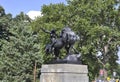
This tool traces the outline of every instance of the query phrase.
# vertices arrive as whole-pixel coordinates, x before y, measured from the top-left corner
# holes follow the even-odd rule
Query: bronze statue
[[[56,30],[52,29],[54,30],[49,31],[42,28],[41,28],[43,32],[50,34],[50,43],[48,44],[47,45],[45,49],[46,53],[46,54],[53,53],[55,55],[55,59],[59,59],[60,52],[60,48],[61,49],[64,47],[66,51],[66,55],[69,55],[65,58],[68,59],[70,59],[70,57],[74,57],[74,59],[77,59],[78,56],[68,56],[71,55],[75,54],[73,53],[72,52],[72,48],[75,52],[75,53],[79,54],[79,52],[73,47],[76,41],[79,40],[79,36],[75,34],[76,33],[72,31],[71,28],[67,27],[63,28],[60,34],[60,35],[59,37],[56,33]]]

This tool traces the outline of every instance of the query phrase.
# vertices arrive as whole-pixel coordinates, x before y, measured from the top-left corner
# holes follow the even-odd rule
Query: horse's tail
[[[45,51],[47,55],[48,54],[52,53],[52,51],[51,44],[47,44],[45,47]]]

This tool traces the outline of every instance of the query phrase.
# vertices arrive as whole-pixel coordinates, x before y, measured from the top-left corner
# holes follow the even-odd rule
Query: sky
[[[66,5],[66,0],[0,0],[0,5],[4,8],[6,13],[10,13],[14,16],[15,16],[21,12],[22,11],[27,14],[28,12],[32,11],[32,14],[34,10],[35,12],[35,13],[39,14],[35,11],[40,11],[42,6],[45,4],[47,5],[51,3],[55,4],[56,3],[65,3]]]
[[[117,61],[120,65],[120,47],[117,49],[119,49],[118,53],[117,53],[119,57],[119,60]]]

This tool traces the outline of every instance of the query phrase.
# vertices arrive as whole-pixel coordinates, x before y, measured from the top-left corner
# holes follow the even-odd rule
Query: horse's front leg
[[[77,49],[75,49],[72,45],[72,48],[77,55],[79,53]]]
[[[69,54],[72,54],[72,51],[73,45],[69,45]]]

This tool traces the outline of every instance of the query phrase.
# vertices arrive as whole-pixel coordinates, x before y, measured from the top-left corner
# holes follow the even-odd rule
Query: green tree
[[[40,28],[43,28],[50,31],[50,30],[54,29],[57,30],[58,35],[60,33],[60,29],[66,25],[66,23],[67,19],[66,19],[68,15],[67,16],[68,12],[67,14],[68,11],[65,11],[68,9],[66,5],[61,3],[59,4],[50,4],[49,6],[47,5],[43,5],[42,9],[41,12],[42,10],[42,15],[44,16],[40,17],[34,21],[33,21],[31,25],[34,31],[38,32],[40,35],[42,45],[41,46],[45,47],[45,44],[48,44],[50,40],[49,41],[49,34],[44,33]],[[51,55],[46,56],[44,52],[43,51],[44,57],[44,63],[48,62],[49,58],[51,61],[52,56],[51,58]],[[47,36],[48,38],[46,38]]]
[[[83,55],[82,55],[86,60],[83,61],[87,64],[88,64],[90,72],[89,71],[89,75],[93,75],[89,77],[91,77],[92,80],[92,76],[94,78],[96,74],[94,74],[95,70],[98,70],[103,67],[104,68],[105,68],[108,70],[114,71],[111,69],[115,69],[117,66],[117,65],[116,61],[118,57],[116,53],[117,53],[117,46],[119,45],[120,41],[119,39],[120,35],[119,31],[117,28],[120,26],[118,25],[117,25],[115,20],[118,20],[117,16],[119,11],[116,8],[115,10],[115,5],[119,3],[113,0],[105,0],[107,1],[99,0],[93,0],[95,1],[89,0],[80,0],[82,1],[76,0],[72,0],[74,1],[69,0],[70,7],[70,11],[73,13],[72,14],[71,23],[69,24],[73,24],[70,26],[74,26],[77,30],[79,30],[81,38],[80,42],[80,46],[79,46],[82,51],[84,51]],[[95,55],[100,51],[101,53],[101,58],[98,58]],[[97,58],[97,62],[92,64],[91,62],[94,62],[96,59]],[[110,64],[108,68],[107,69],[107,64]],[[93,64],[98,66],[99,67],[93,66],[93,65]],[[75,11],[71,11],[72,10],[74,10]],[[95,56],[96,58],[94,58]]]
[[[118,59],[117,52],[117,46],[119,46],[120,42],[119,23],[119,19],[118,14],[119,16],[119,10],[115,8],[115,4],[116,5],[120,3],[115,0],[72,0],[67,0],[68,4],[67,5],[61,4],[56,4],[44,5],[42,8],[42,12],[43,16],[39,18],[35,21],[32,24],[32,26],[35,31],[39,31],[39,32],[41,35],[40,37],[44,39],[42,40],[43,44],[45,44],[50,40],[46,39],[47,35],[44,35],[40,30],[40,27],[42,27],[49,30],[53,28],[60,30],[63,27],[67,25],[68,26],[69,26],[75,31],[79,34],[80,38],[79,44],[78,44],[77,48],[82,54],[82,58],[83,64],[87,64],[89,68],[89,72],[90,80],[94,79],[96,75],[98,77],[99,69],[103,68],[109,71],[110,70],[112,74],[112,69],[116,69],[117,65],[116,60]],[[98,56],[98,52],[102,53]]]
[[[9,36],[12,35],[9,31],[8,29],[10,28],[9,25],[10,25],[9,21],[12,19],[12,15],[10,14],[5,14],[5,11],[1,5],[0,7],[0,39],[2,39],[9,40]]]
[[[4,15],[5,15],[5,11],[3,7],[1,5],[0,8],[0,17]]]
[[[8,41],[3,38],[0,39],[0,43],[2,44],[0,52],[0,81],[5,82],[32,82],[33,78],[33,72],[35,64],[36,62],[37,66],[37,75],[39,71],[39,69],[43,61],[42,58],[41,48],[43,48],[40,45],[40,38],[33,32],[31,28],[30,23],[27,17],[29,17],[23,13],[19,15],[18,15],[10,20],[9,20],[4,24],[4,22],[0,23],[2,24],[7,25],[8,22],[9,24],[7,30],[9,30],[9,34],[10,33],[13,35],[11,36],[7,35],[7,37],[9,36],[9,41]],[[7,16],[6,14],[5,16]]]

